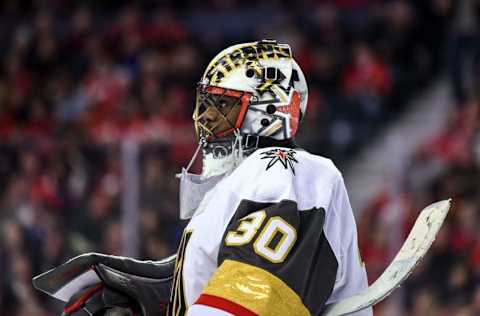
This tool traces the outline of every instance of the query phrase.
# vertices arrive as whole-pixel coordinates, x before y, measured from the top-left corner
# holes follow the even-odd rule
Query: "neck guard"
[[[198,147],[187,168],[183,168],[181,173],[176,175],[180,180],[180,219],[190,219],[194,214],[207,192],[226,176],[232,172],[245,158],[259,148],[275,146],[291,148],[297,148],[295,143],[292,139],[280,141],[265,137],[246,135],[241,135],[237,132],[234,137],[224,138],[208,142],[204,141],[200,141]],[[199,153],[202,149],[203,159],[202,173],[199,175],[189,173],[188,171]]]

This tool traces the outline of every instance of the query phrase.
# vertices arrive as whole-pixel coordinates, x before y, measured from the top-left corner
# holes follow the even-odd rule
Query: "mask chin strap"
[[[245,156],[247,156],[257,149],[258,149],[260,145],[261,137],[256,135],[242,135],[239,129],[235,129],[234,132],[235,138],[232,146],[232,150],[234,155],[235,161],[235,165],[238,166]]]
[[[235,160],[235,165],[238,166],[238,165],[241,161],[243,157],[243,153],[242,138],[243,138],[239,130],[237,129],[234,130],[235,139],[232,147],[232,152],[236,161]]]
[[[234,130],[235,139],[232,148],[233,149],[237,165],[242,161],[245,156],[247,156],[254,151],[259,148],[260,144],[261,137],[256,135],[241,135],[239,128]]]

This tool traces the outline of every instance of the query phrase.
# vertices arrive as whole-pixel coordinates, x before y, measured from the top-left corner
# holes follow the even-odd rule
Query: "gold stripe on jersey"
[[[204,289],[202,293],[226,299],[242,306],[250,310],[258,315],[267,316],[289,315],[294,316],[305,316],[311,314],[303,304],[299,296],[285,283],[280,279],[267,271],[258,267],[232,260],[227,259],[221,265],[214,274]]]
[[[185,230],[183,234],[177,254],[174,273],[174,277],[172,283],[172,288],[171,292],[170,303],[167,308],[167,316],[180,316],[185,315],[188,310],[188,306],[185,294],[184,286],[183,273],[183,263],[185,259],[185,255],[186,247],[191,236],[193,230]]]

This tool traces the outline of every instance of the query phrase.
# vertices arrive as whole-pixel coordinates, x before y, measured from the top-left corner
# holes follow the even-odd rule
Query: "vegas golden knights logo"
[[[261,159],[270,159],[267,165],[266,170],[268,170],[274,165],[278,162],[286,169],[290,168],[294,176],[295,174],[294,163],[299,163],[295,157],[296,152],[293,150],[277,149],[273,149],[261,153],[262,156]]]

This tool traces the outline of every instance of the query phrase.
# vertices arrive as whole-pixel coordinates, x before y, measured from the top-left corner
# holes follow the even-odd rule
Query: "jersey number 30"
[[[253,243],[253,248],[255,253],[273,263],[280,263],[284,261],[295,243],[297,237],[297,233],[294,227],[293,227],[279,216],[272,216],[267,222]],[[265,210],[261,210],[250,214],[242,218],[238,227],[235,231],[229,231],[226,235],[225,240],[226,246],[241,246],[250,243],[256,235],[265,220],[267,216]]]

